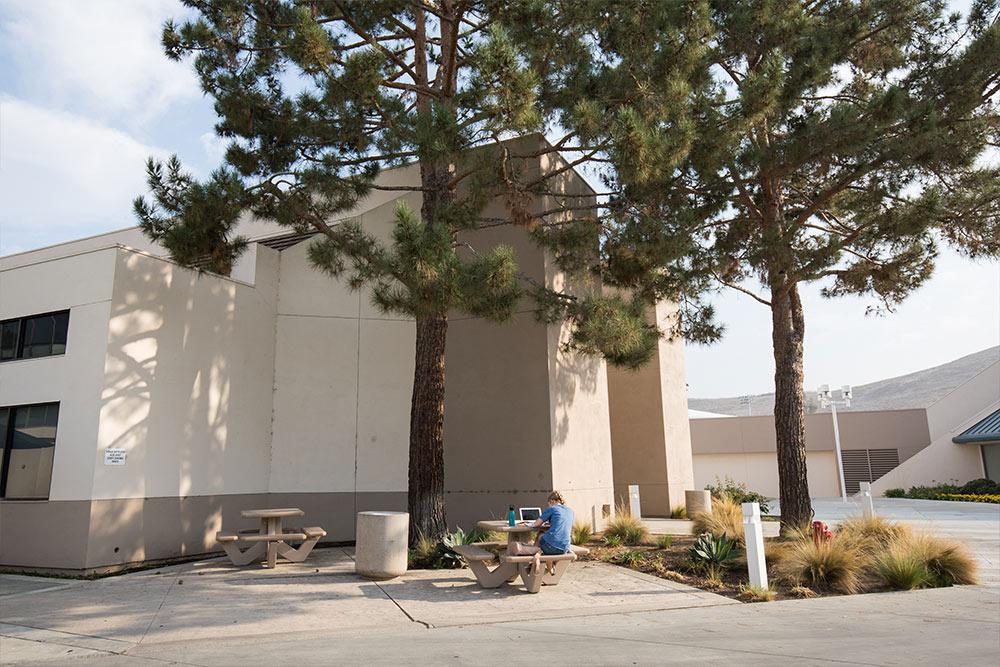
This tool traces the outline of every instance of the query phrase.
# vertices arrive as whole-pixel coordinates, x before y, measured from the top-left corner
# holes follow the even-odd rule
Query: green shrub
[[[958,492],[963,494],[986,495],[1000,495],[1000,482],[983,478],[972,480],[964,484],[959,488]]]
[[[672,545],[675,538],[671,535],[661,535],[656,538],[655,543],[658,548],[663,549],[669,549]]]
[[[883,493],[884,497],[891,498],[906,498],[906,491],[901,488],[894,488],[892,489],[888,489]]]
[[[640,565],[646,561],[646,554],[640,550],[630,549],[619,554],[616,559],[616,562],[624,566],[632,568]]]
[[[622,544],[629,546],[639,545],[647,539],[648,535],[648,530],[640,519],[634,517],[626,510],[619,507],[614,518],[608,524],[604,533],[606,541],[609,536],[616,536]]]
[[[583,545],[589,542],[592,536],[592,530],[591,525],[585,522],[575,522],[572,528],[571,535],[571,543],[578,545]]]
[[[736,501],[729,496],[721,496],[712,500],[712,508],[710,512],[699,512],[692,518],[695,533],[699,534],[707,532],[716,537],[724,537],[732,540],[743,541],[743,525],[742,508]]]
[[[924,499],[931,500],[936,499],[936,496],[946,493],[959,493],[959,487],[949,484],[941,484],[933,486],[917,486],[911,487],[907,493],[907,497],[915,499]]]
[[[616,534],[610,535],[606,534],[603,536],[603,540],[606,546],[611,547],[618,547],[623,544],[622,540],[620,536]]]
[[[687,510],[685,505],[679,505],[671,509],[670,518],[673,519],[687,519]]]
[[[777,568],[780,577],[789,581],[795,585],[824,590],[831,590],[849,594],[857,592],[859,585],[858,578],[863,565],[863,560],[856,547],[847,540],[838,539],[835,535],[834,539],[816,544],[810,539],[801,539],[788,542]]]
[[[696,567],[704,569],[708,574],[708,578],[716,580],[720,578],[721,571],[727,562],[738,556],[737,541],[723,536],[715,536],[708,532],[700,534],[689,550],[689,559]]]
[[[757,502],[760,507],[761,514],[767,514],[769,511],[769,501],[767,497],[755,491],[749,490],[745,484],[734,480],[727,475],[721,482],[717,476],[714,484],[705,485],[706,490],[709,490],[713,498],[713,503],[716,498],[728,497],[734,501],[738,506],[747,502]]]
[[[455,531],[444,535],[441,541],[436,542],[422,535],[418,535],[413,548],[409,552],[409,562],[412,567],[427,569],[456,569],[464,567],[464,562],[459,554],[452,550],[455,546],[480,542],[486,533],[478,528],[466,533],[461,527],[457,527]]]

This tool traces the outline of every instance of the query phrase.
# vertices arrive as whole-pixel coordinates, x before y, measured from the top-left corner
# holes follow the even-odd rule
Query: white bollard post
[[[630,512],[633,517],[637,519],[641,518],[641,512],[639,488],[639,485],[629,485],[629,502]]]
[[[862,510],[865,519],[873,519],[875,516],[872,493],[871,492],[871,484],[868,482],[859,482],[862,504]]]
[[[744,534],[749,577],[751,585],[766,589],[768,584],[762,529],[759,504],[755,502],[742,504]]]
[[[597,534],[598,530],[597,507],[597,505],[592,505],[591,511],[592,517],[592,532]]]

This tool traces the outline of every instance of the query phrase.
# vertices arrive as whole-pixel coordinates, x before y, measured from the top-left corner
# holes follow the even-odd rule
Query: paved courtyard
[[[532,596],[513,586],[489,591],[478,588],[468,570],[418,571],[389,582],[372,582],[354,576],[351,549],[318,549],[305,564],[283,563],[275,570],[233,568],[220,558],[90,581],[0,575],[0,663],[7,665],[50,664],[222,665],[271,662],[316,664],[495,663],[530,658],[542,664],[659,664],[736,660],[744,664],[996,664],[1000,659],[1000,586],[993,585],[745,605],[721,596],[602,563],[576,563],[559,585]],[[921,522],[971,544],[985,564],[1000,562],[1000,508],[926,505],[920,501],[892,502],[877,511],[916,523]],[[838,501],[817,501],[817,517],[833,522],[852,513]]]

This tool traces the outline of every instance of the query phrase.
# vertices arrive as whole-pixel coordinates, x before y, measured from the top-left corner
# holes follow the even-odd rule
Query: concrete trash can
[[[372,579],[390,579],[404,574],[407,570],[408,542],[408,526],[409,516],[407,512],[378,511],[364,511],[357,514],[356,535],[355,570],[359,575]]]
[[[707,490],[685,490],[685,500],[687,515],[689,519],[693,519],[696,514],[700,512],[712,512],[711,493]]]

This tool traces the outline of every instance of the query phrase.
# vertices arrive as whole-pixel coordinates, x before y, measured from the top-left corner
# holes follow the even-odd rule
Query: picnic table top
[[[243,518],[265,518],[288,517],[297,517],[304,516],[305,513],[299,508],[277,508],[273,509],[257,509],[240,511]]]
[[[514,526],[510,526],[507,521],[499,520],[485,520],[478,522],[477,526],[485,530],[510,533],[529,532],[541,529],[545,527],[534,528],[534,521],[531,521],[526,524],[519,520]]]

